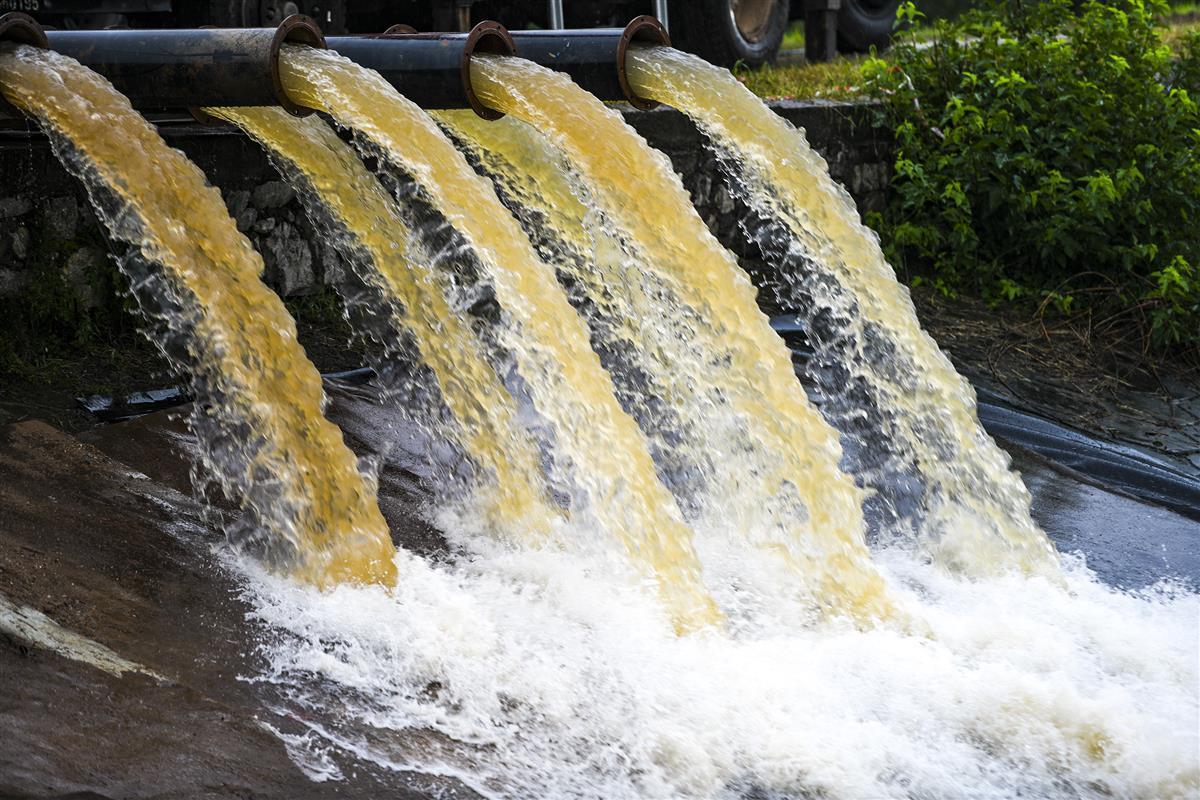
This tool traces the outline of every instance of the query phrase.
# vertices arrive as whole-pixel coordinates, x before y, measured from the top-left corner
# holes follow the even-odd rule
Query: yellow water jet
[[[589,345],[585,328],[570,306],[549,265],[539,260],[518,224],[500,202],[490,184],[474,172],[428,114],[403,97],[378,75],[328,51],[284,46],[279,62],[284,89],[297,103],[324,111],[371,141],[422,185],[434,205],[468,242],[482,262],[511,326],[507,343],[523,373],[539,412],[553,423],[557,446],[573,468],[571,474],[588,510],[607,535],[617,538],[657,585],[678,630],[691,630],[718,622],[720,614],[704,586],[690,533],[672,497],[658,481],[646,444],[635,424],[618,406],[611,381]]]
[[[290,545],[293,574],[322,586],[344,581],[393,583],[397,577],[389,531],[377,505],[373,481],[360,473],[356,457],[343,442],[340,430],[324,418],[321,377],[297,341],[295,324],[280,300],[262,281],[263,261],[231,219],[220,194],[182,153],[167,146],[155,130],[107,81],[73,60],[50,51],[21,46],[0,50],[0,88],[6,100],[40,120],[65,163],[83,179],[101,215],[116,237],[128,240],[150,262],[160,264],[169,286],[187,306],[191,319],[170,321],[188,326],[191,371],[210,389],[200,399],[207,404],[200,412],[246,428],[249,433],[236,474],[221,473],[222,464],[212,464],[216,477],[267,526],[269,535]],[[237,490],[258,488],[271,483],[272,507],[255,506],[252,495]]]
[[[697,367],[696,379],[713,386],[759,453],[752,469],[740,476],[728,476],[723,503],[772,504],[777,510],[758,545],[777,553],[794,567],[802,586],[822,608],[868,621],[894,614],[883,582],[865,546],[860,491],[838,467],[841,451],[836,434],[809,403],[793,372],[790,353],[758,308],[752,284],[731,255],[715,240],[695,211],[666,158],[649,147],[616,113],[564,76],[520,59],[475,55],[470,68],[476,93],[486,105],[520,119],[547,136],[580,174],[600,210],[636,248],[644,268],[709,327],[694,330],[697,338],[682,347],[713,355]],[[660,336],[652,344],[672,350],[663,367],[674,371],[685,354],[679,343]],[[643,337],[656,337],[660,313],[630,320]],[[598,279],[615,286],[624,286],[618,275]],[[747,492],[735,487],[738,480],[746,484]]]
[[[1056,551],[1030,516],[1031,497],[1005,455],[977,422],[975,393],[920,325],[907,290],[896,279],[879,246],[877,237],[861,223],[851,197],[831,179],[824,160],[809,147],[803,133],[772,111],[726,70],[671,48],[634,46],[629,49],[626,66],[631,84],[640,95],[675,107],[692,117],[722,151],[736,160],[751,203],[766,215],[783,221],[812,257],[849,292],[837,311],[850,319],[857,340],[844,365],[867,381],[892,420],[891,443],[910,454],[929,490],[921,526],[944,562],[978,574],[1015,566],[1034,571],[1056,572]],[[863,356],[869,330],[887,343],[889,355],[882,364]]]
[[[455,435],[474,462],[485,470],[487,477],[476,489],[476,497],[491,525],[516,540],[547,537],[557,514],[548,502],[533,441],[517,422],[513,399],[483,356],[466,318],[449,307],[440,277],[424,265],[413,262],[408,243],[412,234],[395,204],[350,146],[340,140],[331,128],[315,116],[297,118],[278,108],[213,108],[206,111],[234,123],[298,170],[322,202],[341,222],[355,241],[369,252],[371,265],[387,295],[403,303],[403,324],[414,333],[422,360],[433,370],[446,405],[456,418]]]

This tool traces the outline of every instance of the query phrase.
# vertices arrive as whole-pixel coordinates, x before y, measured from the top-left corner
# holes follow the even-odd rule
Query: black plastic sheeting
[[[1137,449],[1097,438],[1039,416],[1018,409],[987,389],[976,387],[979,420],[990,435],[1031,451],[1109,489],[1167,508],[1183,516],[1200,522],[1200,476],[1190,475],[1167,462]],[[779,316],[771,320],[772,326],[788,344],[795,359],[802,362],[813,355],[804,338],[804,329],[793,316]]]
[[[977,389],[979,419],[989,434],[1033,452],[1107,488],[1168,509],[1190,519],[1200,521],[1200,478],[1185,473],[1168,463],[1140,450],[1103,440],[1015,408],[987,389]],[[81,406],[103,421],[117,422],[190,402],[190,397],[181,389],[164,389],[140,393],[118,400],[96,396],[78,399]],[[812,355],[803,338],[803,330],[794,317],[782,316],[771,319],[772,326],[787,342],[795,358],[802,361]],[[371,368],[324,374],[325,379],[355,385],[369,383],[376,375]]]
[[[987,390],[977,388],[979,419],[992,436],[1017,444],[1103,485],[1166,508],[1194,520],[1200,521],[1200,480],[1151,455],[1127,446],[1098,439],[1062,425],[1012,407]]]

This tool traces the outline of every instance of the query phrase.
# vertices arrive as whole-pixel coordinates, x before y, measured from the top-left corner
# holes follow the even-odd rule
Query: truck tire
[[[771,61],[776,57],[789,23],[789,0],[677,0],[669,5],[669,23],[672,42],[676,47],[696,54],[715,64],[731,67],[740,62],[754,68]]]
[[[886,49],[889,45],[900,0],[842,0],[837,22],[837,33],[839,50],[845,52],[867,52],[873,46],[880,50]]]

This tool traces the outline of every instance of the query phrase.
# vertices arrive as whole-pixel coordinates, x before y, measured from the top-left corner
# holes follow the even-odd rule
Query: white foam
[[[699,541],[710,585],[730,618],[730,632],[676,638],[651,589],[601,554],[511,551],[494,544],[481,545],[456,563],[433,566],[401,554],[401,585],[395,590],[341,586],[323,594],[253,571],[248,590],[259,618],[277,633],[265,646],[267,675],[332,744],[391,769],[413,769],[457,776],[486,795],[500,797],[734,797],[754,786],[789,795],[820,794],[836,797],[1191,797],[1200,787],[1200,704],[1197,669],[1200,604],[1196,595],[1168,585],[1133,595],[1099,585],[1080,563],[1067,563],[1065,584],[1014,575],[967,582],[898,549],[875,554],[882,570],[931,633],[925,637],[887,628],[862,632],[838,620],[812,622],[786,583],[727,536],[708,534]]]

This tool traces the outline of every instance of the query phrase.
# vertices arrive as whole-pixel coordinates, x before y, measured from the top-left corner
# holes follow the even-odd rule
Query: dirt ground
[[[928,292],[912,292],[922,324],[976,388],[992,392],[1011,405],[1106,440],[1123,443],[1164,456],[1184,470],[1200,476],[1200,369],[1184,363],[1161,363],[1127,347],[1116,347],[1065,324],[1049,323],[1018,311],[988,308],[984,303],[964,298],[950,300]]]

